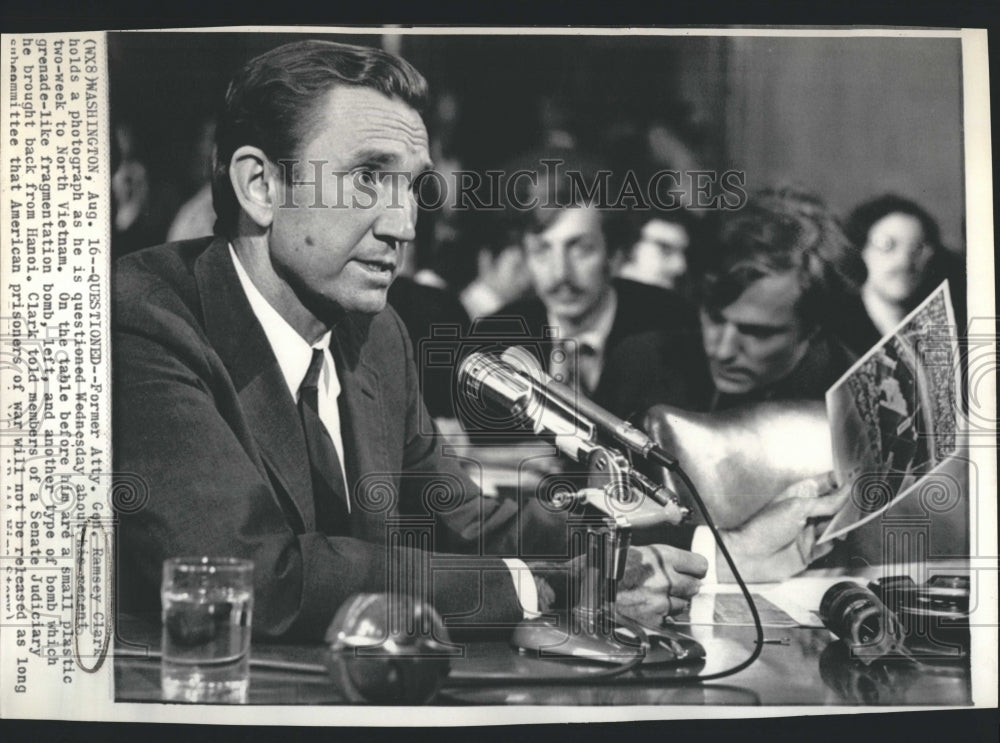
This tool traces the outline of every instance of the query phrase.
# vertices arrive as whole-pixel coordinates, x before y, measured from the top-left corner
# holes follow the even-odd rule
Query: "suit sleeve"
[[[138,603],[155,606],[162,561],[171,556],[202,554],[251,558],[255,564],[254,634],[261,638],[319,641],[337,608],[353,593],[386,591],[389,562],[386,546],[347,537],[330,537],[317,533],[294,533],[239,413],[239,399],[222,377],[226,373],[210,349],[184,334],[198,335],[190,326],[161,333],[162,326],[121,329],[114,337],[114,427],[116,471],[139,477],[149,491],[145,506],[120,518],[120,571],[133,577],[119,584],[140,594]],[[499,563],[479,576],[458,571],[433,581],[433,601],[442,614],[464,612],[483,594],[490,591],[498,598],[486,608],[486,617],[495,622],[514,621],[520,615],[507,569]],[[400,563],[422,559],[416,552],[401,550]]]

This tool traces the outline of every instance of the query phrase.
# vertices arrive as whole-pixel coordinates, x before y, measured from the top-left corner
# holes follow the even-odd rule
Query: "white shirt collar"
[[[229,251],[240,283],[255,315],[262,327],[283,374],[293,400],[298,400],[298,391],[308,369],[314,347],[323,349],[326,356],[321,383],[325,386],[327,394],[335,398],[339,393],[339,382],[335,374],[330,374],[334,363],[329,350],[331,331],[327,333],[312,346],[292,327],[264,297],[253,283],[243,267],[231,244],[229,244]]]

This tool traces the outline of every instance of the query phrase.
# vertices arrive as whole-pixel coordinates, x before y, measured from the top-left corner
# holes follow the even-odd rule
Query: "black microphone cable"
[[[677,475],[687,488],[713,536],[714,540],[727,564],[746,601],[752,617],[756,634],[753,652],[744,661],[728,669],[710,674],[678,678],[662,679],[667,683],[677,683],[702,682],[731,676],[749,667],[759,658],[764,646],[764,632],[759,613],[751,594],[705,504],[693,482],[677,461],[657,446],[651,449],[647,455],[649,459]]]

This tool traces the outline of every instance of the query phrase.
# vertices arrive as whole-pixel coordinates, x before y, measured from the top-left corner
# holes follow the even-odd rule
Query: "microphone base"
[[[686,634],[667,628],[641,628],[650,646],[644,648],[638,634],[625,623],[615,621],[606,623],[599,632],[573,631],[553,621],[544,619],[533,619],[521,622],[515,630],[510,643],[523,654],[535,656],[542,659],[571,657],[591,661],[614,664],[626,664],[641,656],[643,665],[688,663],[703,660],[706,652],[702,645]]]

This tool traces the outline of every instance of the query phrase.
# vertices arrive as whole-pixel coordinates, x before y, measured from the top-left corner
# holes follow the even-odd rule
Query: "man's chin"
[[[333,326],[347,313],[353,313],[373,315],[382,311],[387,305],[387,291],[379,292],[365,292],[347,297],[335,298],[321,295],[310,297],[308,306],[313,315],[329,327]]]
[[[895,304],[902,304],[908,301],[919,287],[919,282],[915,279],[898,278],[884,282],[878,289],[878,293],[885,301]]]
[[[575,301],[571,302],[559,302],[549,301],[547,309],[554,317],[563,322],[573,323],[577,322],[586,315],[588,309],[584,303]]]
[[[374,315],[384,310],[388,303],[386,293],[382,292],[380,296],[367,296],[359,297],[347,306],[347,311],[355,313]]]
[[[749,393],[755,388],[754,380],[739,375],[727,376],[713,370],[711,374],[715,388],[723,394],[738,395]]]

